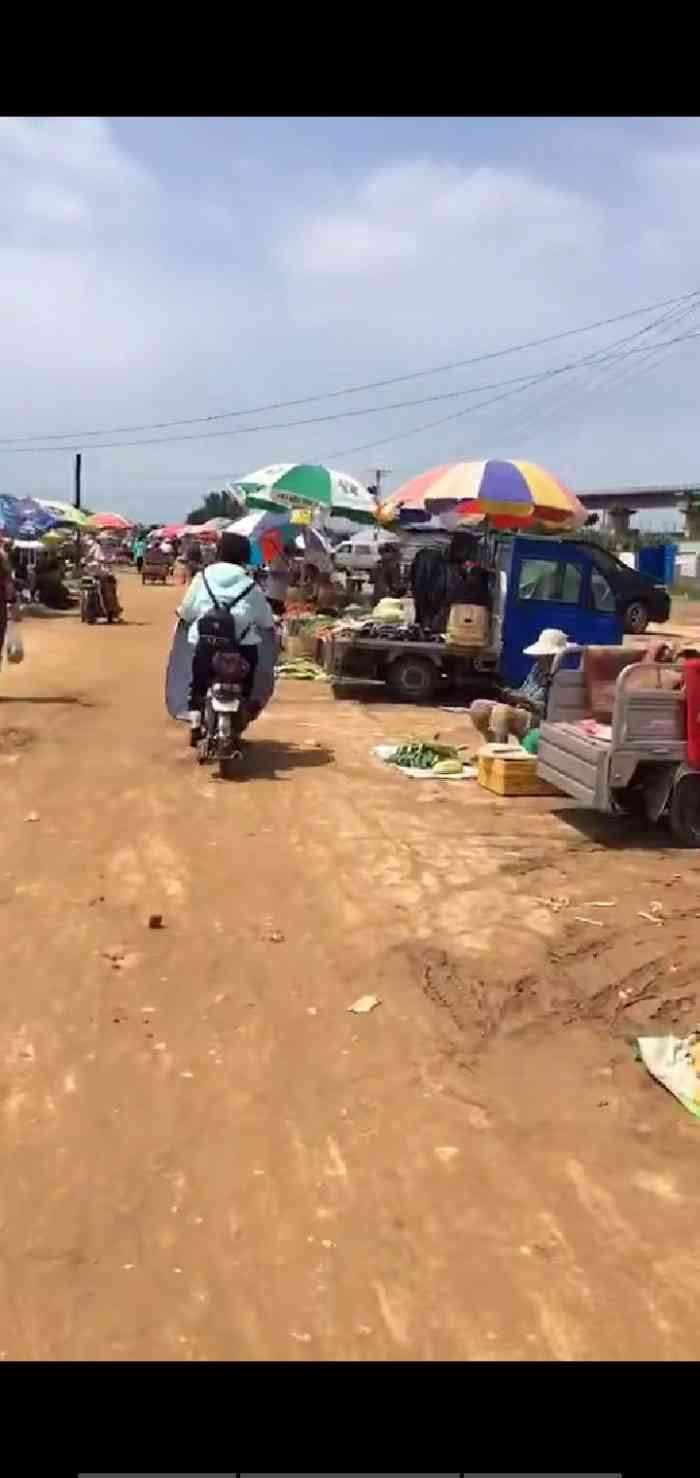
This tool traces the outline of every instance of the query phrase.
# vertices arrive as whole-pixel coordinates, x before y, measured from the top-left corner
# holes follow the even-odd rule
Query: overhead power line
[[[653,339],[657,331],[678,327],[684,319],[696,312],[699,303],[693,302],[667,312],[643,329],[629,336],[627,343],[646,335],[651,335],[651,341],[642,345],[634,344],[615,355],[582,363],[566,383],[544,388],[544,394],[515,409],[515,417],[508,416],[505,423],[499,422],[499,436],[522,441],[538,434],[545,425],[549,431],[552,425],[571,418],[575,414],[580,414],[581,403],[587,401],[601,389],[607,390],[623,379],[637,378],[648,366],[642,362],[649,358],[664,358],[673,352],[682,335],[678,335],[673,339]],[[665,354],[658,354],[667,345]]]
[[[461,409],[446,416],[400,431],[395,431],[388,435],[378,439],[332,452],[317,460],[328,463],[391,443],[418,434],[422,431],[432,429],[472,414],[476,411],[522,393],[549,378],[560,371],[553,371],[535,376],[524,384],[487,399]],[[656,346],[660,348],[667,344],[674,344],[700,338],[700,330],[679,336],[674,340],[663,341]],[[643,353],[647,346],[640,346],[635,352]],[[597,365],[603,361],[597,360]]]
[[[222,438],[291,429],[346,419],[372,415],[472,395],[483,390],[516,385],[503,394],[461,409],[453,414],[405,431],[400,431],[350,450],[355,451],[368,449],[464,416],[486,406],[584,366],[618,362],[632,353],[646,352],[646,346],[638,346],[622,355],[617,347],[596,350],[562,366],[551,367],[528,377],[518,376],[486,385],[370,407],[281,422],[264,423],[222,430],[126,441],[93,443],[89,449],[133,448]],[[72,447],[41,446],[0,446],[0,454],[73,453]],[[700,336],[699,329],[668,340],[660,341],[656,347],[671,345]],[[348,450],[334,455],[349,455]]]
[[[697,289],[693,291],[660,301],[578,327],[445,364],[414,371],[401,375],[283,401],[208,415],[160,422],[62,433],[37,433],[20,437],[0,437],[1,445],[10,447],[36,441],[48,442],[57,441],[83,442],[89,437],[109,435],[123,435],[152,430],[165,430],[181,426],[209,423],[256,414],[261,414],[356,394],[467,367],[559,341],[679,303],[697,296]],[[133,444],[151,444],[146,441]]]

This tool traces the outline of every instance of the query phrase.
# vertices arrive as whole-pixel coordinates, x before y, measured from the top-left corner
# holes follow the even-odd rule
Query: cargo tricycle
[[[158,582],[165,585],[169,576],[172,572],[172,557],[166,552],[158,549],[146,550],[144,557],[141,574],[142,584]]]
[[[700,770],[688,762],[688,664],[651,662],[643,649],[594,646],[568,650],[566,662],[554,676],[549,693],[547,716],[540,726],[537,775],[586,808],[611,815],[634,815],[654,823],[666,819],[676,839],[686,846],[700,847]]]

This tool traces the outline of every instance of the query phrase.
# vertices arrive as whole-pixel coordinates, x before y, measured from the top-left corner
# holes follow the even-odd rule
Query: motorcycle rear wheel
[[[219,775],[222,780],[232,780],[238,776],[242,759],[242,754],[240,750],[236,750],[225,756],[220,756],[219,761]]]

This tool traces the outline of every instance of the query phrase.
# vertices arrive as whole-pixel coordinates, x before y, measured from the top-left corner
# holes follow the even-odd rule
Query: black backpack
[[[198,624],[198,640],[214,651],[231,651],[244,643],[250,629],[250,622],[241,633],[237,632],[235,619],[232,614],[233,608],[253,589],[255,581],[251,581],[229,604],[223,604],[218,602],[212,591],[203,569],[201,575],[207,592],[213,603],[213,609],[200,618]]]

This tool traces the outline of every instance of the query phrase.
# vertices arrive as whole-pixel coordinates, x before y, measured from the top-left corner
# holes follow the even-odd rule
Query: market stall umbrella
[[[41,506],[49,511],[59,522],[79,527],[87,526],[89,516],[81,510],[68,503],[56,500],[50,500],[40,499],[39,502]]]
[[[226,516],[217,516],[196,527],[210,533],[220,533],[230,525],[230,517]]]
[[[321,573],[332,574],[334,567],[332,546],[320,531],[313,527],[303,526],[298,534],[295,541],[297,549],[304,553],[308,562],[316,566]]]
[[[180,538],[192,532],[191,526],[181,523],[173,523],[154,530],[150,536],[154,539],[170,540],[176,538]]]
[[[56,527],[49,530],[41,536],[44,547],[50,547],[62,544],[72,546],[75,537],[74,531],[62,521]]]
[[[134,526],[130,521],[118,513],[110,512],[98,512],[89,517],[86,524],[87,528],[105,531],[126,532]]]
[[[250,473],[235,484],[235,490],[244,494],[247,506],[271,508],[287,503],[293,506],[299,502],[315,505],[331,514],[344,517],[360,523],[374,523],[376,505],[372,496],[363,484],[348,474],[317,464],[275,464]]]
[[[435,467],[408,482],[391,494],[377,510],[378,520],[385,525],[415,523],[435,516],[446,521],[452,528],[485,519],[495,528],[525,529],[536,524],[557,531],[574,530],[583,526],[589,516],[576,496],[549,472],[533,462],[494,460],[451,464]]]
[[[216,530],[204,525],[193,525],[189,524],[185,526],[184,537],[192,538],[197,542],[213,543],[217,542],[220,531]]]
[[[11,495],[0,495],[0,532],[13,539],[17,538],[32,539],[43,534],[56,525],[57,517],[33,498],[17,498]]]
[[[227,524],[227,531],[236,533],[250,540],[253,564],[268,564],[282,553],[285,543],[292,541],[294,531],[292,521],[292,510],[284,507],[275,510],[261,509],[254,510],[240,518]]]

